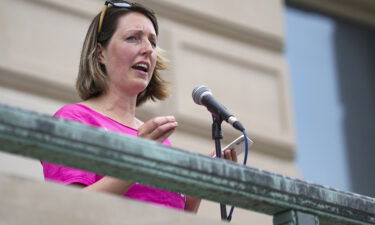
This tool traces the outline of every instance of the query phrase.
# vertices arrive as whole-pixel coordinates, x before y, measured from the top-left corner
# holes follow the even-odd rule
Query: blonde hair
[[[132,8],[123,8],[109,7],[104,18],[102,28],[100,33],[98,33],[99,18],[100,14],[95,17],[91,23],[85,38],[81,54],[78,76],[76,82],[76,89],[81,99],[85,100],[102,95],[107,89],[108,76],[107,76],[105,67],[99,61],[97,47],[99,43],[104,47],[108,44],[117,27],[118,19],[122,16],[132,12],[137,12],[142,14],[149,18],[153,24],[157,35],[158,33],[158,24],[154,13],[140,4],[133,4]],[[167,60],[162,55],[162,50],[157,47],[157,58],[156,65],[149,83],[145,90],[138,94],[136,106],[138,106],[150,99],[154,101],[157,100],[162,100],[168,97],[169,93],[167,89],[167,82],[161,77],[160,70],[167,70]]]

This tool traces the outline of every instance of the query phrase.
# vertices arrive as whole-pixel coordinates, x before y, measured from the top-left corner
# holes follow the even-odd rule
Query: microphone
[[[223,120],[227,122],[232,125],[235,129],[242,131],[244,131],[245,130],[241,123],[239,122],[237,118],[232,115],[229,111],[214,98],[211,91],[208,87],[202,85],[197,87],[193,90],[192,95],[193,99],[196,104],[205,106],[212,114],[216,119]]]

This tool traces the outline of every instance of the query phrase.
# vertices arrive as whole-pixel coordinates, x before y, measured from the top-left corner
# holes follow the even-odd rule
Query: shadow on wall
[[[375,29],[364,28],[338,21],[336,27],[335,36],[337,69],[339,76],[338,83],[341,99],[345,114],[344,119],[345,130],[344,132],[347,149],[347,155],[352,191],[364,195],[375,197],[375,118]]]

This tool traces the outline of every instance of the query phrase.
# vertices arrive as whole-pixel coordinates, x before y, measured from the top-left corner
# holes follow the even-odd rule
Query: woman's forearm
[[[201,202],[201,199],[200,198],[196,198],[191,196],[187,196],[185,207],[185,211],[194,212],[192,213],[197,213],[198,210]]]
[[[106,176],[102,178],[102,179],[91,185],[83,188],[84,190],[88,190],[102,192],[110,193],[118,195],[123,195],[130,187],[133,183],[131,182],[122,180],[108,176]]]

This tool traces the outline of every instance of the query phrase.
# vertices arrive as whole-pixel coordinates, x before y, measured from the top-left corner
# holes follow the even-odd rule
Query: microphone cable
[[[245,147],[245,154],[243,162],[243,165],[246,165],[247,164],[248,152],[249,148],[248,143],[248,138],[247,134],[245,130],[242,131],[244,138],[245,144],[244,149]],[[225,219],[229,222],[231,221],[234,210],[234,208],[236,207],[232,206],[231,207],[228,217]]]

